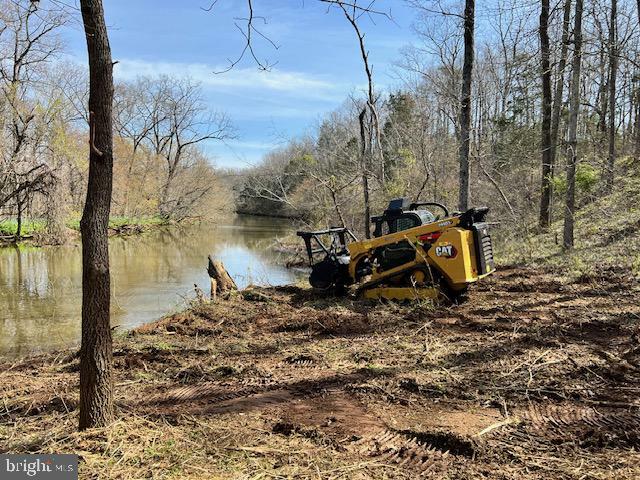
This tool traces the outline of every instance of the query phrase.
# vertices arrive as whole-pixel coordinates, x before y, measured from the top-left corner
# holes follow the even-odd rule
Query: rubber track
[[[314,358],[306,356],[302,356],[298,357],[290,357],[285,359],[283,363],[287,365],[298,367],[318,367],[317,362]]]

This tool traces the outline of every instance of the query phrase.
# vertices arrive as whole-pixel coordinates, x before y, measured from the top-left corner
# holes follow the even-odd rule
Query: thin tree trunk
[[[365,232],[365,238],[370,239],[371,235],[370,228],[371,230],[371,216],[370,199],[368,179],[368,175],[365,170],[362,177],[364,196],[364,210]]]
[[[598,112],[597,133],[597,140],[602,151],[604,151],[604,143],[606,139],[608,106],[608,81],[609,73],[606,66],[605,54],[602,50],[599,54],[600,83],[596,97],[596,111]],[[600,37],[599,39],[601,44],[604,45],[605,41]]]
[[[470,149],[471,117],[471,101],[472,79],[474,55],[474,15],[475,0],[466,0],[464,14],[464,57],[462,79],[462,87],[460,109],[459,168],[459,210],[465,211],[469,208],[470,192],[470,163],[469,159]]]
[[[640,165],[640,85],[636,85],[636,89],[635,93],[637,105],[635,125],[636,129],[635,135],[634,156],[634,163],[636,166]],[[637,11],[638,21],[640,24],[640,0],[637,0]]]
[[[605,185],[606,193],[611,193],[613,189],[614,179],[614,172],[616,157],[616,148],[615,144],[616,136],[616,85],[618,61],[617,54],[617,30],[616,26],[617,20],[617,0],[611,0],[611,13],[609,35],[609,64],[610,68],[609,77],[609,117],[608,140],[608,156],[605,174]]]
[[[330,186],[330,192],[334,206],[336,212],[343,228],[346,228],[346,223],[343,216],[340,206],[338,202],[336,192],[334,188]]]
[[[550,60],[550,45],[548,32],[549,16],[549,0],[542,0],[541,5],[540,22],[539,31],[541,51],[542,104],[541,149],[542,173],[541,198],[540,203],[539,224],[542,229],[547,228],[550,222],[551,188],[551,169],[553,162],[551,144],[552,146],[552,97],[551,73]]]
[[[125,184],[123,203],[124,204],[123,211],[124,216],[127,217],[130,211],[129,206],[130,189],[131,185],[131,180],[133,176],[133,168],[138,147],[135,139],[127,171],[127,176]]]
[[[18,207],[17,214],[17,221],[16,232],[14,237],[14,241],[17,242],[21,239],[22,235],[22,224],[23,206],[23,202],[19,200],[19,196],[18,195],[17,209]]]
[[[625,151],[629,151],[628,146],[630,140],[632,140],[634,115],[634,110],[635,106],[634,101],[634,87],[631,75],[629,71],[626,71],[623,76],[623,85],[628,88],[625,99],[628,98],[628,113],[622,115],[621,124],[623,135],[623,139],[622,144]]]
[[[113,66],[103,8],[102,0],[80,0],[81,9],[87,43],[90,77],[89,103],[90,121],[90,157],[87,196],[80,225],[82,237],[83,290],[82,307],[82,335],[80,355],[80,406],[79,429],[106,426],[113,420],[112,341],[110,325],[110,280],[108,246],[108,225],[112,192],[113,154],[112,120],[113,84],[112,72]]]
[[[640,82],[636,81],[634,83],[634,90],[633,97],[635,117],[634,122],[634,155],[634,165],[640,165]],[[637,72],[635,75],[638,76]]]
[[[368,178],[369,164],[367,153],[367,138],[365,124],[366,110],[367,112],[366,106],[359,115],[361,146],[361,159],[362,179],[364,210],[364,221],[365,223],[364,228],[365,238],[369,239],[371,235],[370,230],[371,219],[370,206],[370,199]]]
[[[353,28],[357,36],[362,60],[367,78],[368,91],[367,102],[359,116],[361,143],[361,151],[362,181],[364,204],[365,238],[370,239],[370,206],[369,173],[372,169],[375,153],[379,157],[380,165],[380,181],[383,187],[385,183],[385,173],[384,156],[381,149],[381,136],[375,96],[372,68],[369,62],[368,52],[365,47],[364,36],[359,27],[357,21],[359,17],[355,3],[349,5],[337,0],[338,5]],[[370,131],[366,131],[365,122],[367,109],[369,113],[368,123]],[[351,7],[351,12],[346,8]]]
[[[563,18],[563,25],[561,41],[562,44],[555,89],[552,119],[552,144],[551,142],[552,151],[551,156],[553,163],[551,167],[551,175],[553,176],[554,172],[560,125],[560,118],[563,102],[565,73],[568,53],[571,8],[572,0],[566,0],[564,5]],[[553,191],[551,191],[551,197],[553,197]]]
[[[563,245],[566,250],[574,247],[575,185],[575,178],[577,158],[577,131],[580,100],[581,61],[582,53],[582,26],[583,0],[577,0],[575,11],[574,40],[574,49],[572,63],[572,75],[569,120],[569,127],[567,151],[567,189],[565,205],[563,240]]]

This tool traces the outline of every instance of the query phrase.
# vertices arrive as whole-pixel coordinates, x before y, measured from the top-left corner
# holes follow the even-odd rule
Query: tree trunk
[[[611,193],[613,189],[614,179],[614,172],[616,157],[616,148],[615,144],[616,136],[616,85],[618,61],[617,54],[617,0],[611,0],[611,13],[609,35],[609,103],[608,154],[607,165],[605,171],[605,185],[606,193]]]
[[[162,188],[159,206],[159,212],[160,216],[166,219],[169,219],[171,215],[170,210],[168,206],[169,202],[170,186],[173,179],[173,170],[170,168],[167,179]]]
[[[542,104],[541,149],[542,173],[542,183],[539,218],[539,226],[544,229],[547,228],[550,222],[551,189],[552,184],[551,179],[551,170],[553,162],[552,153],[552,126],[551,122],[552,112],[552,93],[551,78],[550,55],[550,45],[548,32],[549,18],[549,0],[542,0],[541,5],[540,22],[539,31],[541,51]]]
[[[462,87],[460,109],[459,168],[459,210],[465,211],[469,208],[470,192],[470,165],[469,154],[470,150],[471,116],[471,97],[474,54],[474,14],[475,0],[465,0],[464,21],[464,58],[462,78]]]
[[[22,229],[23,205],[23,201],[20,200],[20,194],[17,197],[17,222],[16,231],[14,237],[14,242],[20,241],[22,237]],[[26,197],[25,200],[26,202]]]
[[[128,166],[127,173],[127,177],[125,183],[123,203],[123,213],[125,217],[128,217],[130,213],[129,202],[131,182],[133,175],[133,167],[135,162],[138,145],[136,140],[134,140],[132,151]]]
[[[637,105],[635,125],[635,134],[634,157],[634,163],[636,166],[640,165],[640,86],[636,86],[636,91],[635,93]],[[637,11],[638,21],[640,24],[640,0],[637,0]]]
[[[572,0],[566,0],[564,5],[563,18],[563,25],[561,41],[562,44],[554,95],[554,100],[552,118],[552,144],[551,142],[552,151],[551,156],[553,163],[551,167],[551,174],[553,177],[555,166],[556,156],[559,134],[560,122],[560,118],[563,102],[565,73],[568,53],[570,22]],[[553,191],[551,191],[551,198],[553,198]],[[551,202],[551,210],[552,212],[553,202]]]
[[[595,110],[598,114],[598,121],[596,125],[597,138],[601,151],[604,151],[604,143],[606,139],[607,127],[608,99],[608,80],[609,74],[605,59],[606,55],[603,48],[599,53],[599,60],[598,65],[600,76],[600,82],[595,100],[596,105]],[[599,35],[598,38],[600,44],[604,46],[605,42],[603,38]]]
[[[346,223],[342,212],[338,201],[336,192],[334,187],[330,186],[329,188],[331,197],[334,205],[334,208],[343,228],[346,228]]]
[[[640,165],[640,81],[633,81],[634,86],[633,95],[634,113],[635,117],[634,122],[634,130],[633,134],[634,136],[633,163],[636,165]],[[636,78],[640,78],[640,73],[635,73],[639,71],[637,69],[634,73],[635,79]]]
[[[214,289],[216,294],[223,294],[233,290],[237,290],[237,286],[233,279],[229,275],[221,261],[213,260],[210,255],[208,258],[208,263],[207,272],[212,281],[212,299],[214,296]]]
[[[563,240],[563,245],[565,249],[571,249],[574,245],[575,188],[575,178],[577,158],[577,129],[580,100],[580,93],[582,42],[582,26],[583,0],[577,0],[575,11],[574,42],[574,50],[572,62],[572,75],[568,132],[567,157],[567,189],[565,205]]]
[[[365,106],[361,112],[359,117],[361,144],[361,159],[362,181],[364,208],[364,232],[367,239],[371,238],[370,228],[371,220],[370,206],[369,183],[368,185],[369,160],[367,157],[367,138],[365,124],[365,119],[367,110]]]
[[[80,355],[80,406],[79,429],[107,426],[113,419],[112,342],[110,323],[110,282],[108,244],[108,225],[112,192],[113,146],[112,132],[113,66],[103,8],[102,0],[81,0],[81,9],[87,43],[89,66],[90,157],[87,195],[80,225],[82,237],[83,290],[82,303],[82,335]]]
[[[362,180],[364,196],[364,204],[365,238],[370,239],[371,235],[370,228],[371,230],[371,214],[370,199],[368,177],[367,171],[363,172]]]

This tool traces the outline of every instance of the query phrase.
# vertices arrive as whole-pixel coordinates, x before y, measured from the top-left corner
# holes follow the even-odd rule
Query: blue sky
[[[113,58],[119,62],[115,68],[116,79],[132,79],[139,75],[170,74],[187,75],[200,82],[211,110],[226,111],[236,129],[237,139],[223,143],[211,141],[205,148],[219,166],[241,168],[259,162],[263,154],[293,137],[312,131],[325,114],[339,107],[349,94],[361,92],[366,81],[354,32],[340,11],[316,0],[254,0],[254,14],[265,17],[267,23],[256,19],[258,28],[280,47],[276,50],[265,41],[258,40],[255,45],[259,57],[277,65],[267,72],[260,71],[249,57],[228,73],[215,74],[228,65],[228,59],[237,57],[243,47],[243,38],[234,25],[234,17],[246,17],[246,0],[219,0],[209,13],[200,8],[210,6],[210,0],[104,0]],[[361,23],[364,30],[378,88],[389,88],[396,84],[394,63],[400,58],[400,49],[414,38],[410,27],[416,14],[401,0],[378,0],[375,5],[381,10],[392,12],[393,22],[377,16],[374,23],[363,16]],[[86,56],[81,27],[78,22],[65,34],[70,52],[77,61],[84,62]]]

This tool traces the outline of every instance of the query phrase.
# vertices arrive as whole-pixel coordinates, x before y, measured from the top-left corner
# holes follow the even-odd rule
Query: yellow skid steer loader
[[[359,241],[348,228],[332,228],[320,231],[301,231],[296,234],[303,238],[311,267],[310,284],[317,289],[343,292],[351,285],[357,286],[357,294],[363,298],[378,299],[408,300],[429,298],[456,301],[466,292],[469,285],[490,274],[495,270],[492,244],[488,225],[485,220],[488,208],[473,208],[465,212],[450,213],[444,205],[434,202],[410,203],[405,199],[396,199],[391,201],[383,215],[371,218],[374,228],[373,238]]]

